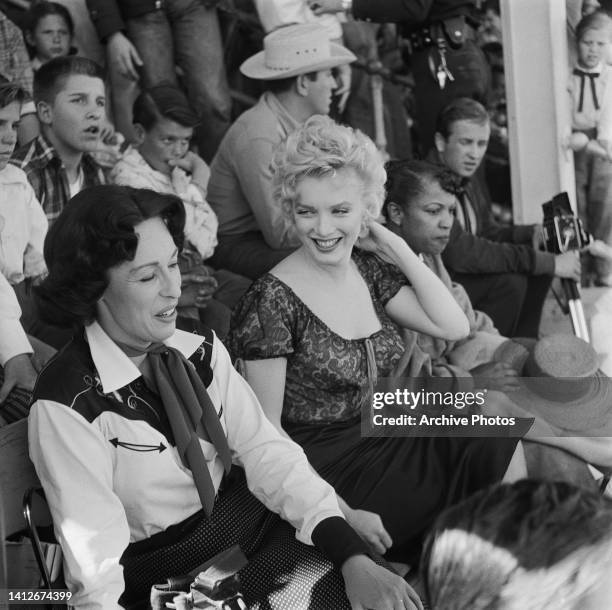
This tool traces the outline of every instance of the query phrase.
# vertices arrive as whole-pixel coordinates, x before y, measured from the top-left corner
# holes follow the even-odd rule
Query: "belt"
[[[475,40],[476,36],[476,31],[469,20],[462,16],[452,18],[428,24],[417,30],[409,32],[406,36],[410,44],[411,51],[416,52],[439,45],[439,40],[443,40],[450,48],[458,49],[468,40]]]

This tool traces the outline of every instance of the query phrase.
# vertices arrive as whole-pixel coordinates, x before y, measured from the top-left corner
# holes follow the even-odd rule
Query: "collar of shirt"
[[[110,393],[125,386],[141,376],[141,372],[133,362],[116,344],[101,327],[98,322],[95,321],[84,329],[94,364],[99,375],[104,393]],[[188,359],[204,341],[204,337],[176,329],[174,334],[164,342],[167,346],[177,349]]]
[[[9,163],[4,169],[0,171],[0,184],[7,186],[15,184],[22,184],[27,183],[27,177],[23,171],[14,165]]]
[[[578,64],[578,62],[577,61],[574,67],[574,68],[583,72],[586,74],[592,73],[599,74],[603,71],[604,65],[601,61],[598,65],[591,69],[584,68]]]
[[[31,151],[33,147],[30,161],[31,165],[38,168],[43,168],[50,164],[54,159],[60,166],[62,162],[60,156],[45,136],[42,133],[33,141]]]
[[[268,105],[273,113],[277,118],[284,132],[283,136],[293,131],[299,127],[300,123],[290,115],[286,109],[272,92],[266,91],[262,97],[264,103]]]
[[[44,168],[52,162],[56,163],[59,167],[63,167],[63,162],[59,154],[48,139],[41,133],[33,142],[34,150],[30,160],[30,165],[40,168]],[[94,160],[90,157],[88,153],[83,153],[81,161],[81,165],[86,183],[85,186],[89,186],[89,180],[92,175],[97,175],[100,169]]]

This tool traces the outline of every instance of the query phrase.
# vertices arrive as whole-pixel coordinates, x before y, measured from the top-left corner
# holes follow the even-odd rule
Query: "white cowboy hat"
[[[247,59],[240,67],[240,71],[246,76],[254,79],[265,80],[275,80],[293,77],[302,74],[329,69],[356,61],[356,56],[343,46],[329,41],[326,30],[321,26],[313,23],[292,25],[273,31],[264,38],[264,50]]]

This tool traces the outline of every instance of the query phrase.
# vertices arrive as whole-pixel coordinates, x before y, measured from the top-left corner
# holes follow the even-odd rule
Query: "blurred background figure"
[[[439,517],[427,541],[421,566],[423,578],[432,610],[545,610],[600,610],[609,606],[611,591],[612,553],[612,501],[598,494],[585,491],[564,483],[523,480],[510,485],[501,485],[479,492]]]

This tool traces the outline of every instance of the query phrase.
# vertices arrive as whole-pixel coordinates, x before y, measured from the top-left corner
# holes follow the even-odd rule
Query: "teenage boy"
[[[104,183],[104,177],[101,169],[89,155],[99,149],[101,135],[106,123],[105,107],[106,103],[105,87],[101,68],[95,62],[82,57],[69,56],[52,59],[38,70],[34,79],[34,98],[41,127],[41,135],[28,144],[16,150],[11,162],[24,170],[44,210],[50,225],[57,218],[70,198],[85,188]]]
[[[210,171],[203,159],[189,150],[190,141],[199,120],[182,91],[173,85],[169,84],[150,88],[142,92],[135,101],[133,109],[134,130],[137,146],[128,148],[110,173],[110,181],[115,184],[150,189],[179,196],[183,201],[186,213],[185,247],[179,259],[183,281],[183,289],[179,305],[179,316],[199,320],[213,329],[223,339],[229,330],[230,312],[252,282],[248,279],[224,270],[213,271],[202,263],[212,255],[217,242],[217,217],[206,201],[207,185]]]
[[[47,273],[43,257],[43,245],[48,225],[46,216],[24,171],[8,162],[16,144],[18,127],[22,110],[22,104],[27,100],[26,93],[15,84],[0,84],[0,272],[13,288],[22,311],[21,324],[27,333],[57,348],[61,347],[70,337],[70,333],[58,328],[42,323],[38,318],[31,296],[31,288]]]
[[[36,372],[31,362],[30,356],[33,350],[19,321],[21,312],[12,287],[8,280],[9,276],[18,283],[24,279],[24,254],[27,248],[40,249],[42,261],[42,242],[46,228],[46,219],[23,172],[7,163],[15,146],[22,105],[27,95],[18,85],[8,83],[0,85],[0,406],[11,393],[10,409],[16,409],[26,416],[24,395],[11,390],[16,387],[32,391],[36,377]],[[0,426],[16,417],[9,417],[6,405],[0,411]]]
[[[503,336],[537,337],[542,308],[553,276],[580,281],[580,260],[573,252],[556,255],[536,249],[538,234],[536,225],[501,226],[493,220],[488,194],[474,177],[484,158],[490,135],[489,117],[483,106],[470,98],[459,98],[449,104],[438,117],[435,147],[428,160],[440,163],[454,172],[460,184],[457,195],[457,218],[453,225],[449,242],[442,256],[451,277],[465,288],[474,307],[488,314]]]

